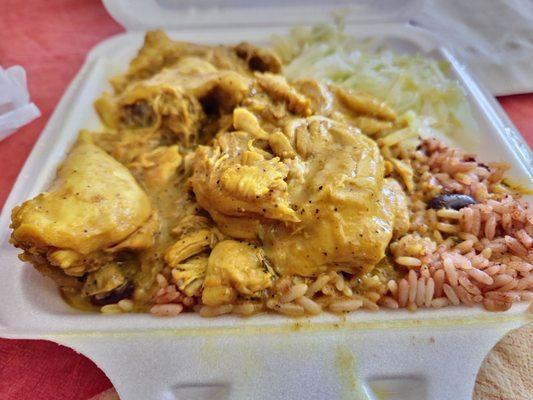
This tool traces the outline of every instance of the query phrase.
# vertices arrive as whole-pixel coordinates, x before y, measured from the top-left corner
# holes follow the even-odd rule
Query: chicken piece
[[[161,146],[147,153],[143,153],[134,162],[129,165],[129,168],[137,172],[143,178],[143,182],[149,186],[156,187],[164,187],[176,173],[176,171],[182,163],[183,159],[179,151],[178,146]]]
[[[121,270],[116,263],[110,263],[94,272],[90,273],[87,278],[81,292],[83,296],[92,296],[109,292],[119,287],[125,283],[126,279]]]
[[[152,151],[161,145],[162,132],[150,129],[126,129],[122,128],[119,130],[111,130],[93,135],[94,142],[101,148],[122,164],[127,165],[131,163],[141,155]]]
[[[211,147],[198,147],[194,164],[194,172],[190,182],[199,204],[208,211],[216,222],[222,222],[219,218],[222,214],[231,217],[247,217],[256,218],[260,216],[285,221],[297,221],[298,217],[290,207],[287,198],[287,186],[284,180],[288,171],[286,165],[276,157],[268,160],[260,153],[248,150],[249,135],[243,132],[232,132],[219,135]],[[217,224],[223,233],[230,234],[226,228],[227,222]]]
[[[230,112],[234,108],[248,95],[252,81],[244,75],[233,71],[221,71],[216,73],[200,75],[195,79],[189,79],[184,86],[185,90],[189,91],[204,103],[210,101],[214,102],[219,111]]]
[[[202,150],[196,157],[192,185],[198,201],[211,215],[221,230],[229,236],[253,238],[262,242],[266,255],[280,274],[311,276],[333,269],[357,274],[369,271],[384,257],[386,248],[393,235],[397,223],[408,227],[406,199],[396,181],[384,181],[384,162],[376,143],[362,134],[356,129],[324,117],[315,116],[290,120],[284,128],[284,135],[296,155],[282,163],[278,158],[258,162],[260,166],[264,163],[281,163],[289,172],[283,174],[283,185],[278,186],[291,218],[282,218],[269,212],[267,207],[260,211],[253,208],[256,201],[264,196],[268,199],[274,193],[264,180],[270,172],[261,168],[257,172],[247,169],[241,161],[244,144],[231,134],[223,134],[217,139],[228,146],[225,151]],[[232,186],[227,185],[221,178],[226,171],[230,171]],[[219,195],[226,188],[234,192],[230,204],[228,197]],[[218,149],[225,147],[219,143]]]
[[[315,189],[321,186],[328,188],[331,198],[340,201],[358,202],[362,204],[371,201],[380,188],[384,172],[383,162],[376,144],[362,135],[356,130],[345,125],[344,126],[323,118],[310,117],[308,129],[311,144],[312,159],[308,162],[309,174],[307,178],[308,184]],[[317,197],[321,198],[326,193],[322,190],[318,190]],[[331,154],[336,154],[332,159]]]
[[[89,135],[82,135],[58,170],[56,178],[49,190],[15,208],[12,214],[12,232],[11,243],[25,250],[20,259],[30,262],[42,273],[53,278],[59,285],[79,288],[82,284],[81,280],[75,282],[68,277],[81,277],[90,272],[97,271],[110,263],[115,257],[114,253],[124,250],[139,251],[152,245],[155,232],[158,227],[157,218],[145,193],[140,187],[127,169],[92,143]]]
[[[289,85],[284,77],[280,75],[276,75],[269,73],[256,73],[255,76],[261,88],[273,98],[285,102],[289,111],[302,116],[309,116],[312,112],[309,100],[295,89]]]
[[[35,265],[40,263],[47,264],[52,268],[55,267],[60,269],[63,274],[70,276],[81,277],[87,273],[97,270],[114,259],[112,255],[106,253],[109,249],[102,251],[97,251],[84,255],[71,250],[59,249],[60,250],[52,249],[45,253],[45,248],[34,247],[26,249],[24,253],[19,256],[23,261],[27,261]],[[135,235],[141,228],[131,235]]]
[[[257,91],[243,100],[240,107],[244,107],[258,117],[261,122],[262,127],[269,132],[282,126],[286,118],[292,118],[293,116],[288,110],[285,102],[282,102],[270,97],[265,91]]]
[[[217,227],[223,234],[233,238],[243,239],[244,240],[257,241],[259,233],[261,229],[261,225],[258,219],[253,217],[233,217],[219,212],[215,209],[209,211],[211,216],[216,223]]]
[[[207,229],[211,228],[212,224],[209,218],[204,216],[196,215],[187,215],[178,222],[180,223],[172,229],[172,233],[178,236],[186,235],[187,234],[200,229]]]
[[[383,161],[375,143],[353,129],[323,117],[313,117],[293,122],[289,128],[299,132],[300,136],[307,138],[305,148],[296,146],[296,151],[305,155],[300,160],[304,173],[297,179],[287,181],[291,200],[300,214],[301,223],[290,225],[269,225],[264,235],[265,252],[281,275],[293,275],[313,276],[332,269],[355,273],[359,273],[370,270],[384,255],[385,249],[392,236],[393,215],[382,207]],[[292,134],[288,134],[298,140],[298,133]]]
[[[392,215],[393,239],[395,239],[404,235],[409,231],[410,223],[408,200],[403,191],[399,183],[394,179],[388,178],[385,179],[382,191],[383,201],[383,207],[388,213]]]
[[[295,157],[296,154],[290,142],[286,136],[280,131],[275,131],[269,136],[268,141],[271,148],[274,154],[278,156],[282,159],[291,158]]]
[[[106,126],[110,128],[115,129],[119,127],[119,106],[115,100],[115,97],[109,93],[105,92],[94,102],[94,107],[102,123]],[[143,110],[136,110],[129,114],[137,115],[142,113],[146,119],[150,115],[152,115],[152,110],[150,109],[148,113]],[[145,120],[138,125],[143,126],[149,126],[153,124],[146,120]],[[131,123],[132,121],[127,121]]]
[[[236,130],[244,131],[250,134],[253,138],[262,139],[268,139],[269,135],[270,134],[262,129],[256,116],[246,109],[241,107],[234,109],[233,114],[233,125]]]
[[[270,191],[275,190],[283,191],[286,190],[286,184],[283,179],[286,177],[286,170],[278,160],[273,159],[273,163],[269,161],[260,159],[251,162],[250,157],[246,157],[247,162],[242,164],[236,164],[228,166],[220,175],[220,183],[222,191],[231,194],[237,199],[246,201],[264,198]],[[259,154],[252,152],[244,152],[243,156],[249,154]],[[249,163],[253,165],[245,165]]]
[[[54,281],[59,287],[79,291],[83,286],[84,282],[78,278],[80,276],[65,274],[65,271],[51,265],[45,257],[33,255],[28,252],[26,252],[18,257],[23,261],[30,262],[37,271],[44,276]]]
[[[252,79],[233,71],[217,71],[212,64],[192,58],[185,58],[172,67],[166,68],[146,80],[131,85],[118,95],[105,94],[95,102],[95,107],[101,118],[109,127],[114,128],[157,131],[163,128],[173,133],[184,147],[190,147],[198,142],[200,128],[207,122],[207,114],[230,112],[248,95]],[[192,73],[195,71],[202,71],[202,73]]]
[[[144,81],[129,89],[117,98],[119,125],[129,128],[148,128],[152,130],[156,130],[162,127],[166,128],[175,135],[186,148],[197,142],[198,131],[205,119],[205,115],[199,100],[192,94],[188,92],[178,85],[171,85],[167,83],[159,83],[155,81]],[[99,101],[94,104],[101,115],[102,113]]]
[[[302,223],[293,227],[278,226],[268,231],[264,236],[266,253],[282,275],[295,274],[310,276],[333,269],[358,274],[370,271],[385,254],[385,250],[393,234],[397,237],[409,229],[409,217],[406,198],[397,182],[391,179],[382,180],[382,161],[376,151],[366,138],[357,150],[352,150],[356,158],[355,169],[350,166],[349,154],[336,151],[335,161],[324,167],[322,171],[312,177],[308,176],[303,180],[318,189],[311,196],[311,203],[301,205]],[[368,162],[367,166],[360,168],[362,161]],[[350,177],[350,171],[356,171],[356,176]]]
[[[178,288],[188,296],[194,296],[202,286],[206,273],[208,262],[208,256],[204,254],[191,258],[186,262],[175,265],[175,267],[172,271],[172,276]]]
[[[406,161],[402,161],[395,158],[391,158],[390,161],[393,165],[394,169],[398,174],[403,182],[406,188],[408,193],[412,193],[414,189],[414,172],[410,164]]]
[[[395,112],[384,103],[369,95],[362,93],[357,93],[338,88],[333,86],[329,87],[314,80],[310,79],[301,79],[296,81],[292,84],[296,89],[310,100],[312,112],[328,117],[345,124],[353,125],[358,128],[365,134],[370,136],[374,136],[390,130],[394,127],[393,121],[397,118]]]
[[[255,246],[242,242],[231,240],[225,240],[216,245],[209,256],[206,274],[203,285],[202,303],[209,306],[215,306],[232,303],[239,293],[248,296],[255,296],[272,285],[272,275],[264,265],[264,254]]]
[[[112,78],[111,83],[117,92],[121,92],[133,80],[147,78],[159,70],[165,65],[178,59],[180,54],[177,50],[175,43],[161,30],[147,32],[144,43],[137,56],[131,61],[129,69],[125,74]]]
[[[120,116],[120,124],[129,128],[150,128],[161,118],[157,115],[149,101],[141,98],[141,99],[131,103],[127,103],[122,106],[122,109],[118,109],[123,113]],[[120,125],[113,121],[110,126],[115,128]],[[100,117],[105,121],[105,116]],[[173,99],[170,101],[177,101]],[[116,106],[114,110],[117,110]]]
[[[212,64],[204,60],[189,57],[181,60],[172,67],[165,68],[143,83],[149,86],[167,85],[175,88],[179,88],[199,100],[204,102],[206,97],[213,96],[222,104],[218,105],[226,110],[231,110],[248,94],[252,80],[245,74],[229,70],[219,70]]]
[[[310,101],[310,106],[313,113],[328,116],[333,108],[333,104],[334,96],[326,85],[320,83],[313,79],[300,79],[292,83],[293,86]]]
[[[83,257],[83,255],[74,251],[61,249],[62,250],[54,250],[48,253],[47,257],[49,262],[53,265],[59,267],[63,269],[68,269],[76,265]]]
[[[343,104],[355,113],[362,114],[366,116],[374,117],[388,121],[394,121],[397,117],[395,112],[384,102],[374,97],[362,92],[354,92],[346,89],[334,88],[334,92],[341,102]]]
[[[210,46],[178,41],[172,41],[162,30],[156,30],[147,32],[144,43],[138,54],[131,62],[127,72],[111,79],[111,83],[117,94],[121,93],[131,84],[140,80],[149,78],[166,67],[171,67],[185,58],[189,58],[194,57],[203,59],[213,65],[218,69],[231,70],[241,73],[245,73],[249,70],[246,61],[240,58],[233,49],[222,46]]]
[[[201,229],[183,236],[168,249],[165,254],[165,260],[170,267],[174,268],[185,260],[208,249],[210,246],[214,245],[214,237],[212,231],[208,229]]]
[[[371,136],[375,136],[391,130],[394,126],[392,122],[380,120],[375,118],[361,116],[349,120],[365,134]]]
[[[312,149],[313,145],[312,140],[306,125],[300,125],[295,128],[293,138],[294,136],[294,146],[299,156],[304,160],[308,158],[312,153]]]
[[[162,127],[167,128],[170,132],[174,133],[185,146],[189,146],[196,141],[199,128],[204,121],[205,115],[201,106],[197,99],[189,93],[185,93],[180,87],[176,87],[166,84],[152,84],[148,81],[144,81],[130,88],[118,97],[105,93],[94,104],[95,108],[103,122],[109,127],[115,129],[125,129],[142,130],[150,132],[156,131]]]
[[[154,212],[148,221],[131,235],[116,245],[105,250],[107,253],[116,253],[125,250],[130,250],[137,251],[149,248],[153,246],[155,239],[155,234],[159,228],[159,219],[158,214]]]
[[[270,50],[262,48],[255,47],[246,42],[243,42],[234,47],[235,51],[238,56],[246,61],[251,70],[262,72],[280,73],[282,68],[282,63],[278,56]]]
[[[80,138],[58,170],[56,178],[49,190],[15,208],[12,215],[12,243],[25,249],[32,247],[44,250],[50,248],[65,249],[84,255],[113,246],[125,239],[144,225],[152,214],[151,204],[148,198],[127,169],[85,138]]]
[[[419,258],[432,254],[437,250],[438,244],[428,237],[423,237],[418,233],[412,233],[403,236],[398,240],[392,243],[390,247],[392,257],[395,258],[404,255]]]
[[[192,77],[197,75],[201,75],[213,73],[216,73],[218,70],[214,65],[203,58],[195,57],[185,57],[180,59],[176,64],[169,69],[177,76],[184,75]]]

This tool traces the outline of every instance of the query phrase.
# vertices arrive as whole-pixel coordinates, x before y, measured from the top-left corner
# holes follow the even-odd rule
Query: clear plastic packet
[[[21,127],[25,125],[41,115],[40,111],[34,103],[30,102],[29,93],[27,87],[26,72],[22,66],[15,66],[5,69],[0,66],[0,141],[4,139]]]

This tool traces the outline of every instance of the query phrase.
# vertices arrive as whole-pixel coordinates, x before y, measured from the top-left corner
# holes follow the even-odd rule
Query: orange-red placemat
[[[65,89],[81,66],[88,50],[100,41],[123,30],[107,13],[99,0],[0,0],[0,64],[6,67],[17,64],[22,65],[28,73],[29,88],[33,100],[41,110],[42,116],[9,138],[0,143],[0,207],[2,206],[26,158]],[[104,374],[89,360],[69,349],[46,341],[33,341],[0,339],[0,399],[10,400],[49,399],[87,399],[108,388],[112,385]],[[533,145],[533,94],[502,97],[501,102],[515,124],[531,145]]]

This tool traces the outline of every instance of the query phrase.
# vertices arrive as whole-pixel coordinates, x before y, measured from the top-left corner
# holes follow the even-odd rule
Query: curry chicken
[[[76,308],[91,310],[126,299],[133,301],[135,311],[149,310],[159,289],[158,276],[174,283],[179,295],[190,300],[189,305],[221,306],[251,299],[264,302],[277,283],[288,277],[298,277],[304,282],[332,270],[355,278],[377,274],[394,275],[389,259],[388,244],[409,230],[408,200],[404,191],[412,190],[412,171],[399,161],[390,162],[373,138],[401,127],[402,122],[385,103],[368,95],[308,79],[288,82],[282,74],[282,63],[273,52],[244,43],[233,47],[207,46],[170,40],[162,31],[148,32],[145,43],[124,74],[111,79],[112,93],[104,93],[94,104],[103,124],[100,132],[82,131],[47,191],[13,209],[11,242],[23,251],[20,257],[57,282],[65,299]]]

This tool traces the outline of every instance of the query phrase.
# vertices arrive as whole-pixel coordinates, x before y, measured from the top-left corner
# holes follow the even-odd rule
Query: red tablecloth
[[[99,0],[0,0],[0,64],[5,67],[17,64],[24,66],[28,74],[29,87],[32,98],[42,112],[43,116],[0,143],[0,206],[2,206],[28,154],[63,92],[82,64],[88,50],[103,39],[123,30],[107,13]],[[49,342],[0,339],[0,399],[87,399],[111,386],[105,375],[89,360],[68,349]],[[533,94],[499,98],[501,102],[513,121],[532,146],[533,142]]]

